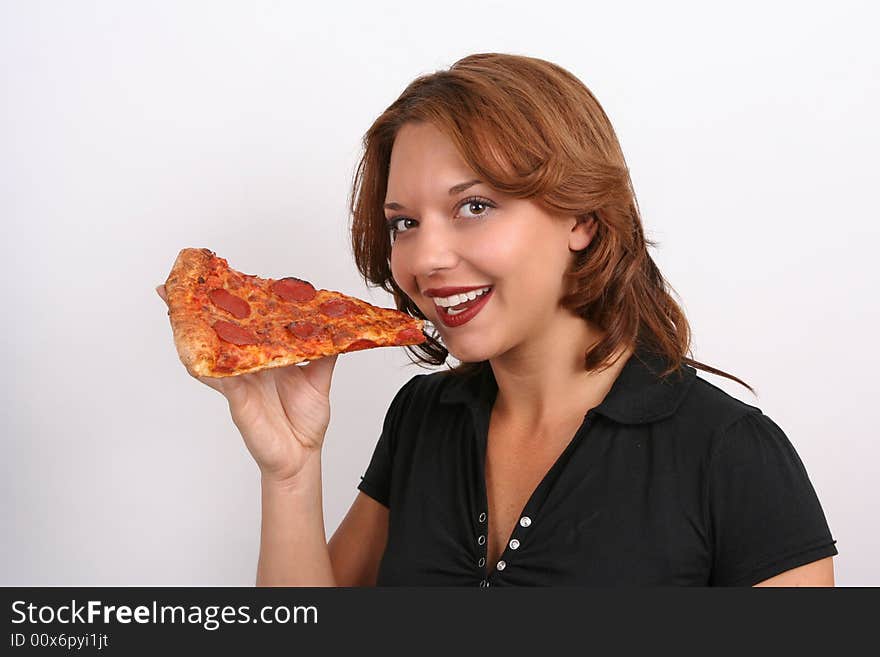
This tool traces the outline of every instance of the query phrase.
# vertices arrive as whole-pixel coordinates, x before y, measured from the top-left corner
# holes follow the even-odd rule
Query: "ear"
[[[573,251],[578,251],[582,250],[588,246],[592,240],[598,227],[598,223],[594,213],[587,215],[579,215],[574,218],[575,222],[571,229],[569,237],[569,248]]]

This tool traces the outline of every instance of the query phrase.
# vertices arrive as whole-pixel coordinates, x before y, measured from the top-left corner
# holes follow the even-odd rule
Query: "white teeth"
[[[434,300],[435,304],[446,308],[458,305],[467,301],[472,300],[485,293],[492,287],[487,285],[487,287],[461,294],[453,295],[449,297],[435,297]]]

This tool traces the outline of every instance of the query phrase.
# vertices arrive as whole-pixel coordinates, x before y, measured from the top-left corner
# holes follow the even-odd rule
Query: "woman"
[[[569,72],[542,59],[482,53],[457,61],[449,70],[417,78],[368,130],[351,197],[353,249],[364,280],[393,293],[398,308],[434,325],[427,343],[407,348],[419,363],[442,365],[450,354],[462,363],[448,371],[414,376],[395,396],[356,500],[330,541],[325,543],[321,495],[321,447],[329,419],[328,395],[336,357],[227,379],[201,379],[228,397],[232,416],[262,472],[263,519],[257,585],[833,585],[832,556],[838,553],[805,468],[784,433],[766,415],[695,376],[695,367],[745,383],[688,357],[689,325],[649,255],[625,160],[608,118],[587,88]]]

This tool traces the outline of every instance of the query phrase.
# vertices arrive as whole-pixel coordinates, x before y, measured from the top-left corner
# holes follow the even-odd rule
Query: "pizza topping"
[[[303,339],[311,337],[318,333],[318,329],[313,323],[306,321],[296,321],[289,324],[286,328],[290,331],[297,337]]]
[[[408,342],[412,340],[419,340],[423,335],[422,331],[418,329],[414,328],[407,328],[398,332],[395,337],[397,341],[402,342]]]
[[[287,277],[276,281],[272,285],[272,291],[283,299],[288,301],[299,302],[311,301],[317,293],[315,289],[309,282],[293,277]]]
[[[205,281],[204,277],[200,276],[198,278],[198,283],[200,284],[204,284],[205,282]]]
[[[351,343],[345,350],[347,352],[355,351],[359,350],[366,349],[378,346],[374,341],[367,339],[360,339]]]
[[[235,324],[221,320],[219,320],[213,324],[213,329],[221,339],[227,342],[238,345],[245,345],[258,344],[259,340],[245,329]]]
[[[350,330],[346,328],[337,326],[333,326],[331,329],[331,340],[335,347],[345,347],[356,339],[356,335]]]
[[[250,306],[246,301],[222,288],[210,290],[209,295],[212,302],[220,308],[230,313],[236,318],[241,319],[248,317],[251,310]]]
[[[358,308],[352,303],[343,299],[332,299],[321,304],[319,307],[320,312],[331,317],[340,317],[349,313],[354,313]]]
[[[239,275],[234,272],[230,271],[227,274],[227,284],[231,289],[237,290],[241,288],[244,284],[244,279]]]

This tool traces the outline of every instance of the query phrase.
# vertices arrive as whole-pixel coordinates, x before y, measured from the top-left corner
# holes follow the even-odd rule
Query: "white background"
[[[699,375],[766,413],[786,431],[809,471],[841,553],[835,560],[838,585],[880,585],[877,478],[878,328],[878,167],[880,102],[875,10],[870,2],[787,3],[565,2],[320,3],[278,2],[49,2],[3,0],[0,4],[0,188],[2,299],[4,309],[0,585],[252,585],[255,577],[260,521],[259,474],[219,394],[188,377],[176,355],[164,306],[152,288],[163,282],[180,247],[210,247],[239,270],[273,278],[292,274],[389,308],[391,296],[367,288],[356,273],[349,244],[346,202],[364,131],[415,76],[444,68],[469,53],[493,51],[541,57],[571,70],[595,93],[616,128],[631,170],[648,236],[661,244],[651,253],[681,299],[694,329],[694,357],[741,377],[758,389],[758,398],[726,378]],[[396,347],[340,356],[331,395],[333,412],[324,455],[326,528],[330,537],[353,499],[395,391],[419,369]]]

